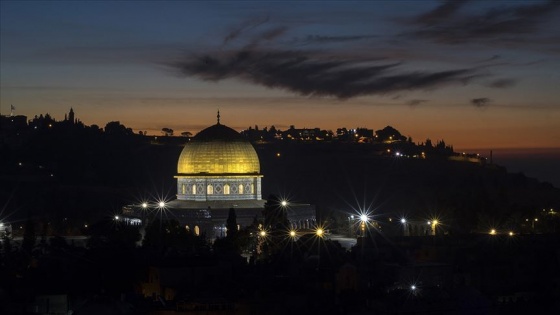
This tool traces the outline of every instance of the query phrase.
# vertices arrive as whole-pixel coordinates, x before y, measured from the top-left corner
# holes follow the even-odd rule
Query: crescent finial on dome
[[[218,108],[217,115],[217,123],[219,126],[220,122],[220,112]]]

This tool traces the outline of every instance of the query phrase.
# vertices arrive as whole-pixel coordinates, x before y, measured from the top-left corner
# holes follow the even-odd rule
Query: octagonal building
[[[219,112],[216,124],[201,131],[186,143],[178,159],[177,166],[177,190],[176,199],[166,202],[163,210],[154,201],[147,205],[128,205],[123,207],[123,218],[129,222],[140,222],[145,225],[151,216],[145,214],[157,209],[162,217],[165,212],[165,219],[176,220],[197,235],[204,235],[210,239],[226,236],[226,222],[230,209],[235,209],[238,228],[249,226],[256,220],[261,220],[265,202],[262,198],[260,162],[257,153],[251,143],[236,131],[220,123]],[[308,204],[297,203],[286,207],[288,218],[294,228],[310,227],[315,221],[315,206]]]
[[[253,146],[238,133],[234,130],[219,123],[200,131],[192,140],[187,143],[179,156],[177,170],[177,199],[195,201],[226,201],[261,200],[261,179],[259,158]]]

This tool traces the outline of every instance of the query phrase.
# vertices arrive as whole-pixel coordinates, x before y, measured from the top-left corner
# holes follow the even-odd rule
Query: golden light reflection
[[[209,142],[191,142],[187,143],[182,151],[178,161],[177,170],[179,174],[197,174],[201,173],[214,174],[255,174],[260,172],[260,166],[258,157],[254,148],[249,142],[239,141],[211,141]]]

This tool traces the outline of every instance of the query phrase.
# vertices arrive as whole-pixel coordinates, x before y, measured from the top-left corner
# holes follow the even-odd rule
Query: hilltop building
[[[177,172],[177,199],[166,203],[163,207],[167,217],[176,219],[188,229],[192,230],[197,235],[204,232],[209,239],[226,235],[225,227],[230,207],[235,209],[239,228],[251,225],[255,219],[261,218],[265,202],[262,198],[260,163],[258,156],[251,143],[244,138],[236,131],[220,123],[219,111],[217,123],[201,131],[186,143],[178,159]],[[315,207],[308,204],[287,205],[288,218],[294,228],[310,227],[315,224]],[[134,217],[138,219],[143,210],[141,205],[132,205],[123,207],[123,214]]]

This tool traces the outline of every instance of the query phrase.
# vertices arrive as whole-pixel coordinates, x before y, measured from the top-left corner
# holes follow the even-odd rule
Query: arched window
[[[185,194],[186,192],[186,185],[183,183],[181,187],[182,191],[182,194]]]
[[[197,189],[196,190],[196,186],[194,183],[192,186],[192,194],[195,195],[196,195]]]
[[[198,225],[195,225],[194,230],[194,234],[197,236],[201,235],[200,234],[200,230]]]
[[[207,193],[208,195],[212,195],[214,193],[213,186],[211,185],[207,185]]]
[[[229,184],[225,184],[224,187],[224,193],[225,195],[229,195],[230,193],[230,188]]]
[[[238,188],[239,194],[243,194],[244,192],[244,188],[242,184],[240,184]]]
[[[254,194],[254,186],[253,182],[250,186],[250,193],[253,194]]]

